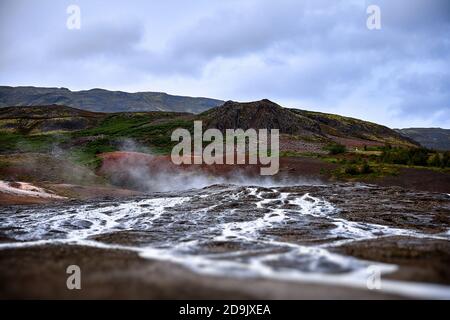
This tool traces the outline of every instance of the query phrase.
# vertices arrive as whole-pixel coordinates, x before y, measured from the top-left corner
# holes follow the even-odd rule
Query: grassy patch
[[[331,143],[324,147],[324,151],[325,150],[329,152],[329,154],[333,155],[342,154],[346,152],[346,148],[344,145],[336,143]]]
[[[23,152],[43,152],[43,153],[51,151],[55,146],[68,139],[68,137],[64,135],[25,135],[17,133],[8,133],[2,132],[0,135],[0,153]]]
[[[382,155],[382,151],[378,151],[374,150],[373,151],[367,150],[356,150],[351,152],[359,155],[370,156],[378,156]]]
[[[289,150],[285,150],[287,151],[280,151],[280,157],[303,157],[318,158],[319,156],[319,154],[312,152],[301,152]]]
[[[92,141],[88,143],[81,147],[77,147],[70,150],[71,159],[77,163],[93,168],[98,168],[101,164],[101,159],[97,155],[101,153],[108,152],[116,151],[117,149],[111,142],[109,139],[97,139],[99,140]]]
[[[335,157],[324,156],[326,157],[321,157],[321,159],[325,162],[330,163],[337,164],[341,162],[341,159],[339,159]]]
[[[93,168],[100,166],[101,160],[97,155],[101,153],[116,151],[120,149],[124,140],[129,139],[135,140],[144,152],[149,149],[158,154],[169,154],[176,142],[171,142],[171,133],[178,128],[185,128],[193,133],[193,122],[184,120],[165,118],[174,116],[169,113],[150,114],[146,113],[126,114],[113,114],[105,118],[99,125],[94,128],[67,133],[51,133],[31,135],[7,132],[0,132],[0,153],[49,153],[59,148],[68,154],[71,161]],[[90,138],[83,142],[84,137]]]
[[[389,176],[398,175],[398,168],[391,165],[363,162],[365,163],[342,165],[337,169],[332,172],[332,174],[335,178],[345,180],[370,180],[384,177]]]
[[[176,119],[159,119],[165,115],[164,113],[156,115],[148,114],[126,114],[112,115],[106,118],[98,127],[91,129],[79,131],[73,134],[74,137],[89,136],[106,136],[111,141],[117,141],[128,138],[135,140],[158,153],[170,153],[171,148],[177,143],[171,141],[171,135],[174,130],[178,128],[184,128],[193,133],[193,122],[191,121]],[[154,120],[159,120],[154,122]]]
[[[3,169],[5,169],[11,166],[11,163],[8,161],[0,159],[0,170]]]

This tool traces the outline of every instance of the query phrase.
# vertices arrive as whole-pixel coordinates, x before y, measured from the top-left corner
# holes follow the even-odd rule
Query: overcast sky
[[[248,101],[267,98],[284,106],[336,113],[372,121],[393,127],[434,126],[450,128],[450,0],[313,0],[309,1],[293,0],[202,0],[118,1],[0,0],[0,85],[24,85],[66,87],[72,90],[88,89],[97,87],[125,91],[161,91],[173,94],[210,97],[226,100]],[[371,4],[377,4],[381,10],[381,30],[368,30],[366,7]],[[77,4],[81,11],[81,29],[67,29],[67,6]]]

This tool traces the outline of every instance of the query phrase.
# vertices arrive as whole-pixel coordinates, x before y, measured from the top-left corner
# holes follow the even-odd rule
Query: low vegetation
[[[328,151],[329,153],[329,154],[333,155],[342,154],[346,152],[346,148],[344,145],[337,143],[329,143],[324,149]]]
[[[177,142],[171,142],[171,134],[175,128],[184,128],[193,133],[193,119],[200,119],[202,115],[196,116],[183,113],[159,112],[138,112],[131,113],[95,114],[95,124],[79,130],[40,132],[15,130],[2,130],[0,136],[0,154],[29,153],[49,153],[57,155],[63,153],[65,158],[79,164],[95,169],[102,163],[98,154],[120,150],[151,152],[155,154],[169,154],[172,148]],[[397,174],[399,167],[418,167],[450,172],[450,152],[435,151],[422,148],[387,144],[376,146],[366,146],[353,150],[347,149],[345,145],[335,142],[330,142],[323,147],[327,154],[320,149],[329,139],[325,137],[318,138],[314,135],[297,135],[290,135],[293,141],[299,140],[309,143],[317,143],[317,149],[300,151],[292,150],[280,150],[280,157],[303,157],[316,158],[326,162],[336,164],[337,169],[332,172],[333,176],[344,179],[363,178],[374,178],[388,175]],[[364,122],[352,119],[342,119],[337,116],[309,113],[302,113],[319,122],[324,126],[324,120],[341,121],[342,132],[353,126],[362,126]],[[374,127],[380,135],[392,134],[386,127]],[[50,127],[43,117],[42,127]],[[127,140],[133,141],[133,147],[127,146]],[[8,166],[8,163],[0,163],[0,168]],[[368,128],[365,132],[369,132],[373,125],[367,124]],[[268,102],[264,102],[268,108],[273,106]],[[55,108],[55,117],[59,116]]]
[[[48,153],[59,154],[64,153],[67,158],[80,164],[95,168],[99,166],[101,162],[97,155],[101,153],[115,151],[131,147],[126,144],[127,140],[133,141],[132,151],[150,151],[156,154],[168,154],[176,142],[171,142],[171,134],[174,129],[181,127],[193,131],[193,125],[192,120],[186,120],[182,114],[163,112],[152,112],[150,113],[124,113],[107,115],[96,126],[76,131],[55,132],[31,134],[18,131],[14,132],[2,131],[0,135],[0,154],[23,153]]]
[[[413,148],[409,149],[403,148],[393,148],[387,145],[382,151],[382,153],[380,157],[380,161],[387,163],[414,166],[437,167],[443,168],[450,167],[450,151],[441,152],[430,150],[423,148]]]
[[[325,161],[339,165],[339,167],[331,173],[336,178],[344,179],[363,178],[377,178],[385,176],[398,174],[400,168],[425,168],[437,171],[450,172],[450,152],[442,152],[420,148],[408,148],[394,147],[388,145],[384,146],[378,146],[364,147],[362,151],[339,153],[329,151],[329,155],[320,157]]]

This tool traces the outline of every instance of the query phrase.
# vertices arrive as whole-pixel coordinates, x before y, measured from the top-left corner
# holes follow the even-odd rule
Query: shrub
[[[440,154],[439,153],[435,153],[428,159],[427,164],[430,166],[436,167],[440,167],[442,165],[441,160]]]
[[[382,162],[389,163],[405,165],[409,165],[426,166],[429,164],[429,154],[432,152],[423,148],[406,149],[402,148],[397,148],[387,149],[387,148],[383,150],[381,157]]]
[[[413,149],[409,151],[409,155],[410,161],[409,159],[409,164],[414,165],[422,166],[426,166],[427,165],[428,157],[428,151],[425,149]]]
[[[441,167],[445,168],[446,167],[450,167],[450,151],[447,151],[443,153],[443,156],[441,160]]]
[[[409,160],[408,150],[404,149],[385,149],[382,154],[381,156],[382,162],[397,164],[401,164],[405,165],[408,164]]]
[[[368,174],[373,172],[372,168],[370,166],[367,162],[365,162],[361,165],[360,169],[360,173],[363,174]]]
[[[370,166],[367,161],[363,161],[362,163],[356,164],[348,164],[348,165],[344,167],[344,173],[348,175],[353,175],[368,174],[373,172],[373,170]]]
[[[329,151],[329,153],[333,155],[345,153],[346,152],[346,148],[344,145],[336,143],[330,143],[332,144],[328,144],[325,148],[325,150]]]
[[[346,174],[353,175],[357,175],[359,173],[358,168],[354,165],[348,165],[350,166],[345,167],[344,171]]]

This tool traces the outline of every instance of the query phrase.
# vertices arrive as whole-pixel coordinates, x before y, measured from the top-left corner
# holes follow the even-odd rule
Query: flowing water
[[[370,186],[305,186],[275,187],[214,185],[205,188],[173,193],[154,193],[147,196],[117,201],[85,202],[74,202],[48,206],[8,207],[0,216],[0,234],[11,240],[0,244],[0,249],[56,243],[73,244],[134,251],[144,258],[165,260],[180,264],[198,273],[211,275],[239,277],[261,277],[283,280],[333,284],[362,288],[366,288],[369,275],[376,269],[383,275],[396,271],[398,266],[362,260],[352,257],[333,253],[333,248],[351,242],[390,236],[403,236],[450,241],[449,230],[431,233],[407,226],[398,227],[388,223],[374,223],[346,217],[340,204],[332,204],[331,200],[358,194],[370,193]],[[450,287],[436,284],[412,283],[382,279],[382,290],[407,296],[433,298],[450,298]],[[445,207],[449,205],[450,199],[438,199]]]

